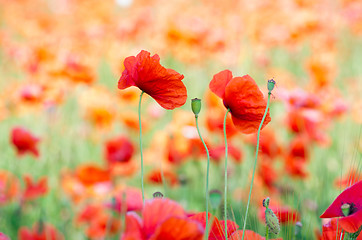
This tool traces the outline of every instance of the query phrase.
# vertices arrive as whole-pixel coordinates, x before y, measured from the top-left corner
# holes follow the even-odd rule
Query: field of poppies
[[[287,240],[362,240],[362,135],[362,0],[262,0],[248,1],[170,0],[0,0],[0,240],[18,239],[23,240],[250,240],[282,239]]]

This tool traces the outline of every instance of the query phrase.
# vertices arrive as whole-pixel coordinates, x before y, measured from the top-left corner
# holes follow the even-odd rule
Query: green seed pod
[[[195,98],[193,100],[192,98],[191,106],[192,110],[195,115],[195,117],[198,117],[199,112],[200,114],[201,108],[201,99]]]
[[[341,207],[342,213],[343,211],[344,216],[348,216],[350,213],[350,209],[351,205],[347,203],[344,203]]]
[[[274,213],[270,208],[266,208],[265,212],[265,216],[266,224],[271,232],[276,235],[279,233],[280,229],[279,221],[277,217]]]
[[[218,190],[211,190],[209,193],[209,198],[211,206],[213,209],[217,209],[220,205],[222,200],[222,193]]]
[[[268,197],[264,199],[263,202],[263,207],[268,208],[269,207],[270,199],[269,197]]]
[[[301,222],[297,222],[295,225],[295,233],[294,231],[295,239],[297,240],[302,239],[302,224]]]
[[[153,198],[163,198],[164,195],[160,192],[157,192],[153,193]]]
[[[267,87],[269,92],[271,92],[274,88],[276,83],[274,79],[272,79],[268,80],[268,82]]]

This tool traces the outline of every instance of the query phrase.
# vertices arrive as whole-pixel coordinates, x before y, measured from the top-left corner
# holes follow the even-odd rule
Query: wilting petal
[[[225,94],[225,90],[227,85],[232,79],[233,78],[232,73],[230,70],[224,70],[214,75],[209,85],[210,90],[218,96],[223,99]]]
[[[165,221],[160,225],[158,227],[155,232],[149,240],[164,240],[168,239],[177,240],[203,240],[203,229],[199,223],[195,221],[188,219],[184,219],[176,217],[171,217]]]

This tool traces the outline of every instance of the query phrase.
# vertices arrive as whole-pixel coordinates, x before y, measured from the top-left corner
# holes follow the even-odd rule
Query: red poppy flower
[[[125,137],[120,136],[114,139],[112,139],[106,142],[105,147],[105,157],[109,164],[111,165],[116,163],[129,162],[134,152],[134,148],[132,143]]]
[[[106,204],[107,206],[120,213],[125,209],[127,211],[138,211],[142,210],[143,206],[142,195],[141,191],[137,188],[134,188],[128,187],[124,189],[123,189],[115,194],[115,200],[111,202]],[[127,206],[122,206],[125,204]]]
[[[121,239],[124,240],[162,240],[166,239],[181,240],[187,239],[194,240],[202,240],[203,236],[203,230],[198,222],[188,219],[182,207],[177,203],[168,199],[158,199],[160,198],[146,201],[142,213],[143,219],[133,212],[127,213],[126,220],[126,227],[125,232]]]
[[[34,225],[32,229],[28,229],[27,227],[23,227],[19,229],[18,235],[18,239],[21,240],[60,240],[64,239],[62,235],[52,226],[48,224],[43,224],[39,223]]]
[[[29,176],[25,176],[24,179],[26,186],[23,196],[24,200],[30,200],[35,199],[46,194],[48,190],[47,179],[46,177],[42,177],[38,182],[38,183],[33,182],[33,179]]]
[[[322,226],[322,234],[323,240],[331,240],[340,239],[341,234],[343,234],[342,240],[344,237],[345,233],[342,233],[342,229],[340,225],[338,225],[338,219],[330,219],[330,221]]]
[[[262,93],[259,89],[255,82],[249,75],[245,75],[242,77],[233,77],[231,71],[225,70],[215,75],[209,85],[210,90],[218,96],[223,99],[223,103],[226,108],[231,110],[232,120],[235,126],[242,132],[246,134],[255,133],[258,129],[266,108],[266,102]],[[268,113],[262,127],[263,128],[269,123],[271,119]]]
[[[12,129],[11,136],[11,140],[12,144],[16,147],[17,153],[18,155],[22,155],[28,152],[29,152],[36,156],[39,156],[39,152],[37,148],[37,143],[39,142],[39,138],[36,137],[31,133],[27,130],[21,127],[16,127]]]
[[[95,165],[91,164],[86,164],[78,167],[75,174],[77,178],[82,184],[86,186],[90,186],[99,183],[106,182],[110,181],[110,172]]]
[[[339,223],[342,228],[346,231],[352,233],[356,232],[362,224],[362,181],[359,182],[345,189],[334,201],[326,210],[320,217],[323,218],[330,218],[339,217]],[[345,215],[342,210],[342,206],[347,206],[345,205],[349,206],[349,212]]]
[[[173,171],[165,170],[164,169],[163,175],[164,178],[168,184],[173,185],[178,184],[178,176]],[[150,182],[158,184],[162,184],[162,177],[161,170],[152,170],[154,171],[150,172],[147,178],[149,182]]]
[[[260,235],[256,233],[251,230],[245,230],[244,240],[265,240],[265,237],[263,237]],[[237,230],[239,231],[234,232],[231,236],[230,240],[240,240],[242,239],[243,231],[241,230]],[[282,240],[282,238],[277,238],[279,239],[274,239],[277,240]]]
[[[210,231],[208,240],[225,240],[225,223],[224,221],[220,221],[209,213],[208,215],[209,217],[209,221],[212,221],[212,225]],[[206,214],[204,211],[203,213],[199,213],[191,216],[188,218],[197,221],[204,227],[202,228],[206,228]],[[234,222],[229,220],[227,220],[227,229],[228,237],[229,237],[236,231],[239,226]]]
[[[136,86],[156,100],[164,109],[173,109],[181,106],[185,104],[187,97],[187,92],[182,80],[184,76],[171,69],[166,69],[159,63],[160,59],[157,54],[151,57],[149,52],[143,50],[136,56],[127,57],[124,61],[125,70],[123,72],[121,77],[118,82],[118,89],[125,89],[132,86]]]

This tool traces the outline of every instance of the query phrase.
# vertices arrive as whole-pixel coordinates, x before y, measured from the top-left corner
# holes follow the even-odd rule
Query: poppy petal
[[[189,219],[184,219],[176,217],[171,217],[163,222],[156,230],[150,239],[151,240],[162,240],[166,239],[181,240],[203,240],[203,230],[201,226],[197,221],[193,221]]]
[[[132,86],[136,86],[156,100],[164,109],[173,109],[182,106],[186,102],[187,96],[187,91],[182,81],[184,76],[173,70],[164,68],[160,63],[160,57],[156,54],[151,57],[149,52],[143,50],[135,57],[127,57],[124,62],[125,68],[118,83],[118,88],[123,89]]]
[[[140,240],[144,239],[142,234],[141,223],[142,221],[140,217],[134,212],[129,212],[128,214],[127,212],[125,224],[126,225],[125,232],[121,239],[122,240]]]
[[[185,217],[185,213],[181,205],[174,201],[167,199],[153,199],[146,202],[143,210],[144,228],[144,232],[146,236],[152,235],[156,229],[158,225],[167,219],[171,217]]]
[[[244,133],[248,134],[257,132],[259,126],[264,114],[266,107],[266,102],[262,93],[259,89],[255,82],[249,75],[246,75],[242,77],[236,77],[226,86],[225,93],[224,103],[225,107],[230,108],[231,113],[233,122],[238,129]],[[263,124],[262,128],[269,123],[271,119],[268,111],[266,118]]]
[[[346,231],[350,233],[352,233],[357,232],[362,225],[362,212],[361,210],[357,212],[346,217],[343,217],[339,219],[339,222],[342,228]]]
[[[224,98],[225,90],[227,85],[232,79],[233,78],[232,73],[230,70],[224,70],[214,75],[209,85],[210,90],[218,96],[223,99]]]
[[[353,207],[358,211],[362,211],[362,181],[359,181],[359,182],[345,189],[333,202],[320,217],[321,218],[343,217],[344,217],[344,215],[342,211],[341,206],[346,203],[355,205]]]

